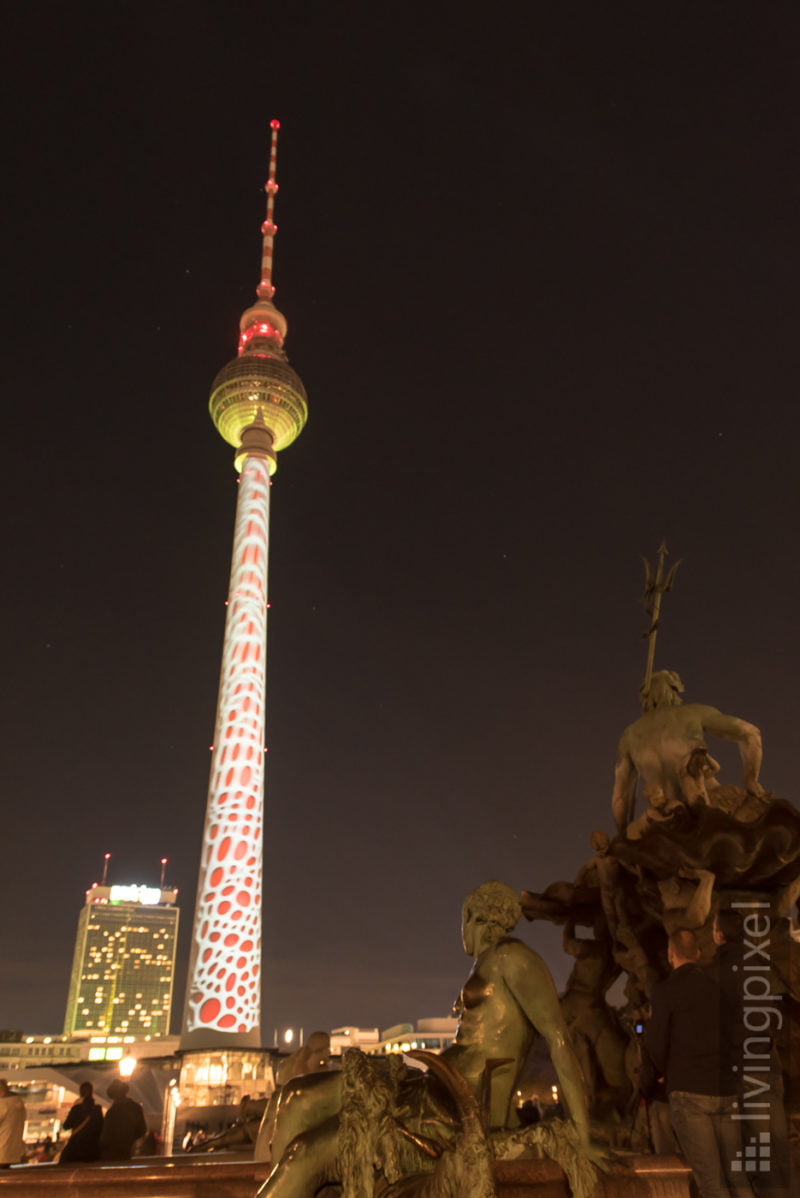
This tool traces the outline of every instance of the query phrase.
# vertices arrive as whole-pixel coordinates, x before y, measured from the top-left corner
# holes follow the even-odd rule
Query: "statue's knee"
[[[302,1135],[298,1135],[288,1145],[284,1153],[283,1160],[289,1160],[295,1164],[301,1163],[303,1159],[308,1157],[308,1144]]]
[[[301,1088],[290,1085],[285,1094],[281,1095],[277,1124],[284,1127],[284,1135],[288,1131],[292,1136],[291,1127],[301,1126],[308,1121],[308,1098]]]
[[[282,1163],[290,1163],[293,1167],[304,1170],[312,1169],[316,1172],[322,1167],[324,1154],[321,1150],[322,1146],[317,1143],[312,1133],[300,1133],[290,1142],[281,1157]]]
[[[282,1088],[280,1102],[281,1108],[287,1105],[296,1106],[305,1099],[308,1100],[308,1087],[304,1084],[306,1080],[303,1076],[289,1081]]]

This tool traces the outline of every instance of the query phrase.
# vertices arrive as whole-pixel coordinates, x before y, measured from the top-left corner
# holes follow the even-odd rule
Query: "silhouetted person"
[[[541,1109],[538,1100],[526,1099],[518,1109],[518,1115],[520,1122],[523,1127],[536,1125],[541,1121],[542,1115]]]
[[[71,1108],[63,1124],[64,1130],[71,1131],[72,1135],[61,1152],[59,1163],[66,1163],[79,1161],[90,1162],[99,1159],[100,1153],[99,1142],[103,1124],[103,1111],[93,1098],[93,1085],[89,1082],[82,1082],[79,1088],[80,1098]]]
[[[681,929],[670,934],[668,956],[672,974],[652,988],[652,1014],[647,1025],[642,1065],[641,1091],[647,1098],[655,1080],[665,1078],[671,1121],[683,1154],[692,1169],[701,1198],[752,1198],[753,1192],[743,1172],[735,1173],[733,1165],[741,1148],[740,1126],[734,1118],[737,1106],[737,1079],[733,1067],[733,1049],[720,1022],[720,985],[696,964],[699,953],[696,938],[691,930]]]
[[[156,1155],[158,1151],[157,1137],[153,1130],[148,1130],[141,1142],[137,1151],[137,1155],[142,1156],[147,1156]]]
[[[757,993],[779,994],[781,989],[768,963],[765,970],[761,971],[762,956],[757,947],[763,937],[769,934],[770,920],[757,907],[745,916],[735,909],[721,909],[714,918],[713,937],[718,949],[717,957],[707,970],[721,988],[721,1020],[735,1049],[735,1069],[740,1082],[739,1097],[745,1147],[756,1146],[756,1157],[750,1161],[754,1171],[751,1184],[759,1198],[785,1198],[789,1193],[791,1165],[788,1127],[784,1104],[783,1072],[776,1042],[776,1033],[781,1015],[778,1005],[767,1004],[758,1009],[768,1015],[767,1025],[754,1034],[745,1026],[745,986],[752,995],[754,978]],[[769,1134],[769,1156],[761,1155],[761,1133]],[[750,1107],[747,1100],[748,1089],[756,1091],[756,1106]],[[775,1025],[769,1017],[773,1011],[775,1015]]]
[[[128,1097],[129,1085],[115,1078],[107,1088],[108,1097],[112,1099],[112,1104],[106,1112],[100,1137],[100,1156],[102,1160],[127,1160],[131,1159],[133,1144],[147,1133],[147,1128],[141,1104]]]

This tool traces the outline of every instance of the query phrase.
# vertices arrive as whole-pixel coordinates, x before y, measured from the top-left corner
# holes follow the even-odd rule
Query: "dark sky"
[[[489,876],[535,890],[578,871],[593,827],[612,829],[609,803],[616,739],[635,715],[644,659],[641,554],[653,556],[662,536],[683,563],[665,609],[656,665],[680,670],[688,696],[757,722],[765,734],[764,784],[796,800],[798,637],[798,298],[800,210],[797,7],[791,4],[538,2],[495,6],[319,3],[51,3],[15,7],[10,73],[16,116],[3,159],[9,188],[4,371],[3,817],[0,1024],[42,1033],[61,1029],[77,913],[109,850],[114,881],[156,883],[162,855],[181,894],[183,923],[175,1026],[179,1021],[207,782],[236,495],[232,457],[206,412],[211,380],[235,352],[238,318],[258,280],[270,117],[281,118],[275,300],[290,322],[287,350],[310,395],[308,429],[281,457],[272,496],[265,873],[265,1033],[277,1026],[381,1025],[447,1012],[466,970],[458,933],[461,898]],[[566,974],[554,934],[527,926],[522,934]],[[719,753],[732,779],[737,756]]]

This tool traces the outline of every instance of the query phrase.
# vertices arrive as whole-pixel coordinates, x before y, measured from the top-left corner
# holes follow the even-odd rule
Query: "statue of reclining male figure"
[[[491,1130],[518,1127],[513,1101],[517,1080],[535,1035],[540,1032],[548,1044],[559,1081],[561,1096],[572,1115],[581,1152],[589,1159],[598,1155],[590,1143],[582,1074],[569,1040],[552,977],[544,961],[525,944],[509,936],[521,914],[520,900],[511,888],[499,882],[487,882],[469,895],[463,905],[462,922],[464,950],[474,958],[474,965],[454,1008],[460,1019],[454,1043],[440,1057],[460,1074],[477,1100],[481,1100],[486,1070],[492,1074],[487,1122]],[[342,1076],[341,1072],[299,1078],[283,1087],[279,1100],[272,1149],[273,1171],[259,1192],[259,1198],[306,1198],[324,1181],[337,1179],[337,1132],[342,1103]],[[407,1129],[423,1143],[453,1139],[453,1118],[446,1115],[447,1097],[433,1077],[408,1069],[402,1088],[400,1110],[412,1112]]]

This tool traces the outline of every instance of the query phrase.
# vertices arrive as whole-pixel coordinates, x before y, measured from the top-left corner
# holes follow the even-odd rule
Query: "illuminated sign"
[[[95,1047],[89,1049],[88,1058],[91,1061],[108,1060],[121,1060],[123,1053],[123,1048],[107,1047]]]
[[[111,885],[110,890],[110,902],[128,902],[141,903],[145,905],[159,905],[161,894],[160,889],[145,886],[133,885]]]

